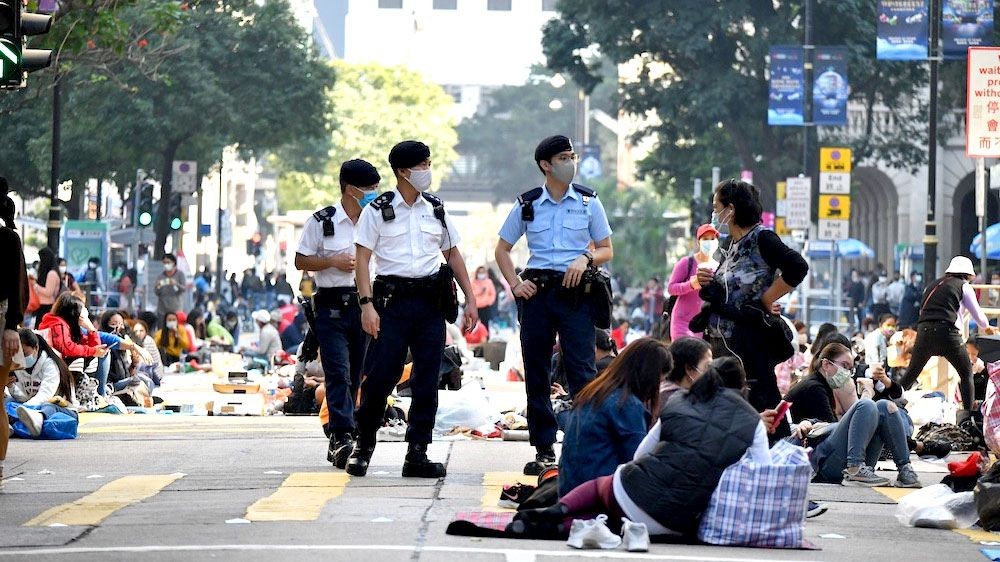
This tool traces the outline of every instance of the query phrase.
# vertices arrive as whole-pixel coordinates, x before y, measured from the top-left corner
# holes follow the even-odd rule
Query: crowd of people
[[[691,537],[724,470],[744,457],[767,459],[769,446],[781,439],[810,448],[815,480],[853,486],[922,486],[910,463],[911,453],[945,456],[947,443],[918,439],[902,393],[916,382],[931,356],[945,357],[956,372],[957,424],[967,424],[987,398],[989,384],[976,384],[985,369],[963,334],[965,312],[983,332],[994,334],[968,282],[976,275],[969,259],[956,256],[943,277],[923,287],[918,275],[907,284],[880,274],[871,285],[856,271],[845,289],[864,331],[852,339],[826,324],[812,337],[807,326],[783,318],[778,303],[808,275],[808,263],[763,224],[759,189],[744,181],[726,180],[714,187],[712,222],[697,227],[694,252],[677,262],[665,285],[652,277],[636,299],[640,313],[612,321],[615,284],[603,267],[613,259],[612,232],[598,194],[574,182],[577,157],[567,137],[555,136],[541,141],[533,157],[545,183],[520,195],[498,234],[495,269],[483,264],[470,273],[458,248],[461,239],[441,200],[430,194],[430,151],[422,142],[403,141],[389,155],[396,189],[377,195],[380,176],[372,163],[354,159],[341,166],[341,202],[318,211],[306,222],[294,261],[305,277],[297,292],[310,299],[303,308],[283,272],[261,279],[248,269],[239,285],[232,274],[217,293],[207,270],[193,280],[194,308],[180,310],[190,289],[174,255],[164,255],[162,275],[153,283],[157,311],[130,315],[126,308],[106,306],[100,317],[91,318],[92,302],[52,252],[43,248],[33,272],[4,278],[4,340],[9,413],[35,437],[45,430],[45,419],[75,418],[83,403],[122,393],[139,402],[161,384],[166,372],[190,361],[205,362],[215,350],[238,351],[267,365],[286,352],[298,356],[310,411],[326,411],[327,461],[359,478],[366,475],[390,396],[405,371],[410,396],[403,476],[441,479],[446,467],[426,456],[435,421],[443,349],[457,340],[472,348],[487,342],[492,328],[519,328],[529,442],[535,453],[523,473],[542,476],[558,470],[558,495],[550,504],[519,512],[507,531],[520,536],[572,535],[574,518],[640,527],[652,534]],[[9,199],[0,202],[4,253],[21,253]],[[510,250],[525,236],[530,255],[525,269],[515,268]],[[876,461],[891,458],[898,469],[894,482],[874,472]],[[258,334],[252,347],[238,346],[243,328]],[[135,282],[126,267],[116,267],[119,282]],[[558,429],[564,433],[560,458],[555,450]],[[84,273],[84,284],[94,284],[100,275]],[[810,503],[810,516],[822,513],[822,506]],[[636,339],[631,334],[636,327],[650,334]],[[6,447],[0,440],[0,469]]]

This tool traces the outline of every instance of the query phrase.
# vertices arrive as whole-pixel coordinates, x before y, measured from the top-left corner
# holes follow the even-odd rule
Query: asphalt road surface
[[[532,452],[526,442],[440,441],[431,446],[430,457],[447,462],[448,476],[442,482],[402,478],[400,473],[405,443],[380,443],[367,478],[353,478],[325,463],[325,442],[315,417],[246,418],[90,415],[84,419],[78,440],[58,442],[13,440],[6,463],[5,488],[0,495],[0,560],[327,560],[432,561],[445,560],[519,562],[594,558],[653,560],[712,560],[734,562],[754,560],[904,561],[984,561],[980,541],[1000,540],[1000,534],[905,528],[894,519],[896,490],[875,490],[813,484],[811,498],[828,503],[829,512],[806,523],[806,538],[820,550],[774,550],[693,546],[653,545],[648,555],[614,551],[574,551],[560,542],[448,537],[444,531],[456,512],[495,506],[501,482],[513,482]],[[925,485],[939,481],[943,474],[920,472]],[[944,470],[923,464],[923,470]]]

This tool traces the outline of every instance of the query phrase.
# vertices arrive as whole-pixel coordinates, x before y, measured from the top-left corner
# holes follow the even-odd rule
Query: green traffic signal
[[[182,194],[178,193],[173,193],[170,198],[168,211],[170,219],[169,224],[170,229],[174,231],[180,230],[183,226],[182,213]]]
[[[143,211],[139,213],[138,221],[140,226],[146,227],[150,226],[153,220],[152,213],[147,211]]]
[[[180,230],[182,226],[182,221],[180,217],[173,217],[170,222],[170,228],[173,230]]]

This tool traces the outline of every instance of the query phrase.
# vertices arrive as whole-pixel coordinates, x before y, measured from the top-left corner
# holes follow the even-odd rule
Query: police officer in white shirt
[[[365,368],[366,377],[361,389],[361,403],[357,412],[358,442],[347,464],[346,471],[353,476],[365,476],[376,444],[376,432],[382,424],[386,408],[386,399],[400,379],[408,348],[412,352],[413,362],[409,381],[412,394],[406,438],[409,445],[402,471],[404,477],[440,478],[446,475],[445,465],[429,461],[425,452],[431,441],[438,401],[438,383],[446,320],[455,320],[457,297],[452,279],[457,279],[466,297],[464,327],[468,332],[478,320],[474,296],[463,257],[457,246],[460,239],[439,198],[425,192],[431,186],[430,149],[419,141],[403,141],[392,148],[389,159],[398,187],[380,196],[363,210],[356,229],[357,261],[356,279],[360,296],[363,329],[374,339],[369,346]],[[374,254],[378,276],[371,285],[368,261]],[[443,253],[448,266],[440,264]]]
[[[355,280],[355,227],[364,206],[376,199],[380,177],[375,167],[364,160],[357,159],[344,162],[340,168],[341,201],[318,211],[305,223],[295,258],[295,267],[302,271],[314,272],[315,292],[313,298],[316,337],[325,378],[326,401],[329,412],[330,440],[326,459],[342,470],[354,448],[355,420],[355,399],[359,388],[367,337],[361,328],[361,312]]]

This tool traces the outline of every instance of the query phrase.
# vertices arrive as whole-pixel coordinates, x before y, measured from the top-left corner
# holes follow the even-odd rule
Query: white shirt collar
[[[336,210],[334,218],[335,222],[339,222],[350,221],[350,217],[344,208],[342,202],[338,201],[334,206]],[[348,195],[344,195],[345,197]]]
[[[406,203],[398,187],[393,189],[394,196],[392,201],[392,205],[395,209],[401,206],[406,206]],[[424,204],[429,205],[424,198],[422,193],[418,193],[418,197],[414,203],[410,208],[415,208],[420,205]]]

